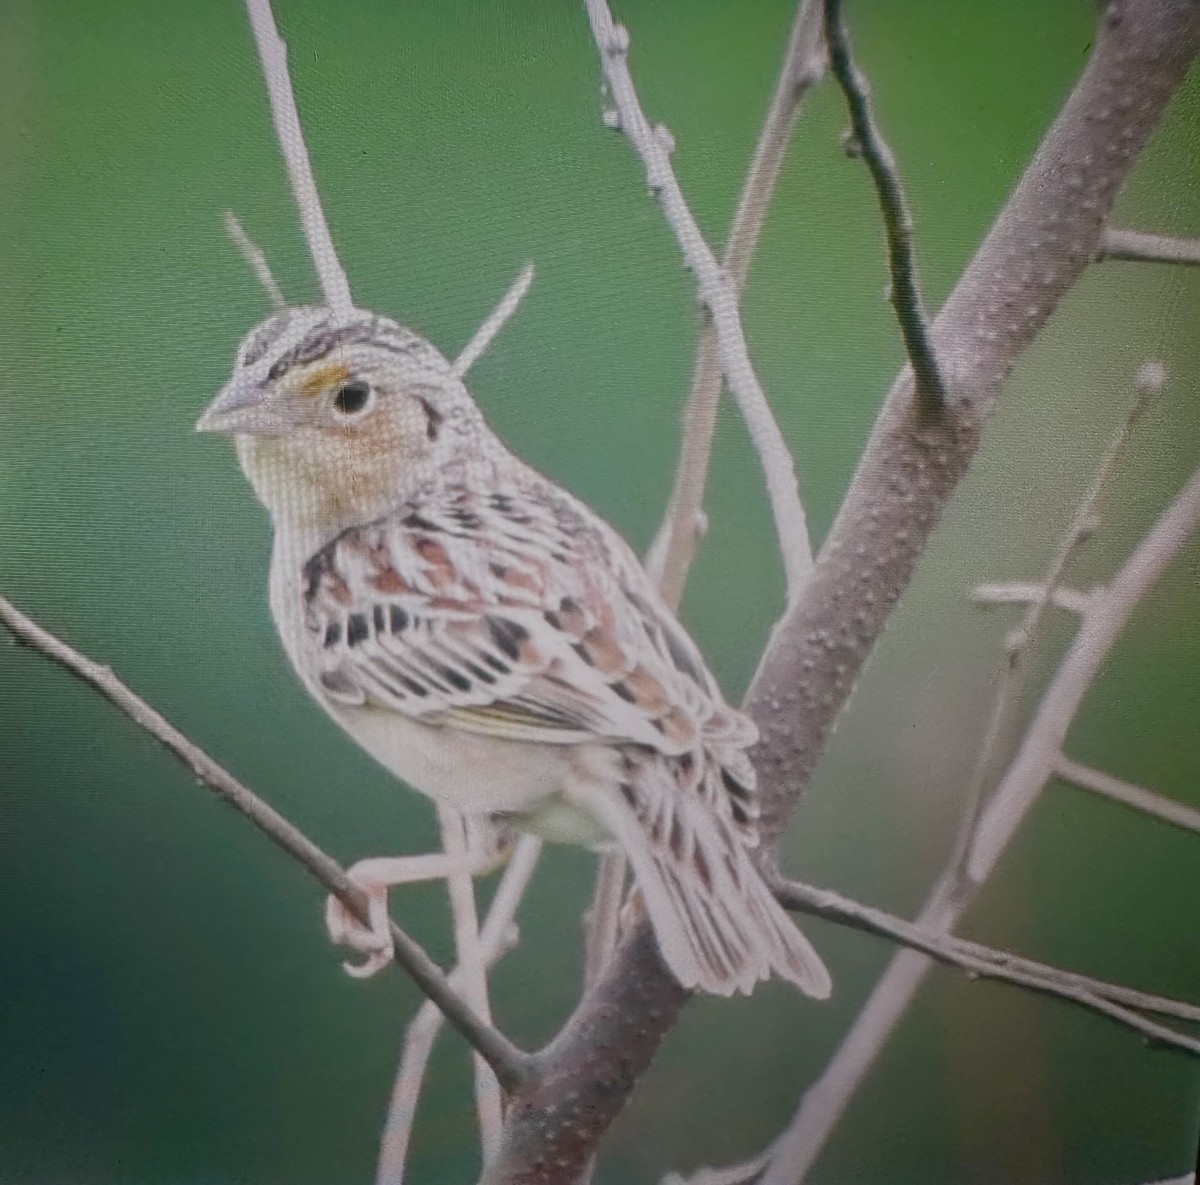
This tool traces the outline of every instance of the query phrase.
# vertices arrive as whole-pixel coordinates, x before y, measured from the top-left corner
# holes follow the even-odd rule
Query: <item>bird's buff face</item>
[[[388,319],[359,311],[339,321],[325,308],[283,309],[254,329],[240,345],[231,378],[197,423],[197,429],[234,435],[244,471],[277,523],[334,529],[378,516],[394,505],[400,493],[438,463],[449,446],[448,430],[461,430],[475,409],[447,362],[426,340]]]

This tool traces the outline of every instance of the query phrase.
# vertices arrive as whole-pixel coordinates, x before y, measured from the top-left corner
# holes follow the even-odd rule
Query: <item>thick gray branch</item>
[[[1083,618],[1078,633],[1046,691],[1017,752],[979,819],[970,853],[972,878],[964,877],[957,859],[939,878],[915,922],[922,930],[949,935],[972,903],[979,884],[987,877],[1046,780],[1051,776],[1067,727],[1133,610],[1200,523],[1200,474],[1198,470],[1120,569]],[[931,967],[928,959],[908,949],[895,955],[821,1077],[809,1087],[792,1121],[775,1145],[775,1162],[763,1178],[763,1185],[789,1185],[807,1172]]]
[[[877,637],[912,575],[918,557],[977,448],[980,432],[1006,375],[1094,255],[1113,200],[1200,45],[1200,6],[1187,0],[1122,0],[1110,7],[1086,69],[1021,181],[934,325],[935,343],[948,385],[959,399],[936,426],[923,426],[914,414],[911,374],[900,376],[888,396],[845,501],[804,592],[777,626],[746,702],[764,736],[755,754],[763,790],[767,839],[777,840]],[[499,1155],[482,1178],[487,1185],[568,1185],[577,1175],[647,1065],[687,997],[661,966],[649,928],[640,925],[618,949],[606,977],[589,992],[556,1040],[539,1057],[539,1074],[514,1097]]]
[[[1180,0],[1123,0],[1108,9],[1088,65],[1004,209],[933,324],[935,343],[949,389],[957,396],[943,422],[923,425],[913,413],[911,374],[906,371],[894,382],[803,596],[780,621],[751,688],[747,702],[764,736],[754,755],[764,790],[765,826],[769,840],[779,836],[866,659],[905,587],[947,502],[972,459],[1001,384],[1093,256],[1114,198],[1195,54],[1200,40],[1200,5]]]

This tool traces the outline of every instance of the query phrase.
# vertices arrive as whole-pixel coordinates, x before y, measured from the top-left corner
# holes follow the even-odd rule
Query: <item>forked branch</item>
[[[1019,625],[1009,633],[1002,664],[995,685],[987,725],[972,768],[954,859],[957,876],[965,883],[969,878],[967,862],[971,845],[975,839],[986,788],[991,788],[996,760],[1011,732],[1020,703],[1031,656],[1050,606],[1069,566],[1094,531],[1105,495],[1150,397],[1160,392],[1166,378],[1161,363],[1146,363],[1141,369],[1135,383],[1134,397],[1123,422],[1111,440],[1039,586],[1041,595],[1027,604]],[[1085,614],[1095,602],[1090,595],[1080,610]]]
[[[869,654],[957,483],[965,473],[1005,376],[1095,253],[1114,198],[1200,45],[1200,6],[1163,0],[1119,0],[1107,10],[1083,75],[990,233],[933,325],[938,358],[954,378],[955,401],[933,425],[914,416],[912,376],[907,367],[892,388],[819,560],[773,634],[746,702],[764,738],[754,753],[762,790],[766,839],[776,841]],[[500,1152],[482,1178],[487,1185],[567,1185],[576,1178],[687,1000],[660,962],[651,932],[641,924],[619,946],[602,981],[590,991],[558,1037],[539,1056],[538,1078],[512,1100]],[[610,86],[618,60],[624,68],[628,38],[601,39]],[[925,966],[924,955],[901,954]],[[597,32],[612,35],[611,20]]]
[[[797,9],[778,79],[733,219],[722,263],[739,298],[742,292],[805,95],[824,76],[825,57],[820,0],[801,0]],[[685,412],[679,458],[667,511],[647,561],[647,569],[670,606],[678,608],[686,578],[703,533],[703,505],[722,383],[717,331],[711,315],[706,311],[695,358],[691,388]]]
[[[1198,470],[1106,587],[1094,595],[1073,642],[1045,693],[1017,753],[978,819],[965,846],[971,876],[965,878],[963,862],[956,853],[934,887],[915,922],[924,931],[948,936],[964,915],[1038,795],[1054,773],[1067,728],[1129,618],[1200,523],[1200,474]],[[895,955],[820,1078],[809,1088],[787,1129],[775,1144],[772,1165],[762,1178],[762,1185],[784,1185],[801,1178],[811,1168],[843,1112],[914,997],[931,967],[930,960],[910,949]],[[1130,1002],[1109,996],[1119,1009]]]
[[[760,460],[776,525],[790,598],[794,598],[812,566],[812,553],[804,508],[799,495],[792,457],[752,365],[738,310],[738,289],[728,272],[721,267],[695,221],[670,164],[674,142],[667,127],[651,125],[642,110],[628,65],[630,37],[624,26],[615,24],[606,0],[584,0],[615,112],[615,122],[642,159],[650,192],[658,200],[687,265],[696,277],[700,298],[712,317],[722,371],[739,407]]]
[[[376,1170],[376,1185],[403,1185],[410,1141],[428,1061],[445,1016],[433,1002],[426,1000],[407,1028],[389,1103]],[[516,915],[540,856],[541,842],[533,836],[523,834],[518,841],[498,885],[479,935],[476,957],[488,970],[516,944]],[[456,986],[468,969],[460,964],[450,975],[450,982]]]

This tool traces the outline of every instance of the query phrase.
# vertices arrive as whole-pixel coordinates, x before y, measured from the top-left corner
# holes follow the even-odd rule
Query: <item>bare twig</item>
[[[915,397],[925,413],[938,413],[946,402],[947,394],[919,287],[913,235],[913,221],[895,159],[877,123],[872,109],[869,84],[854,62],[843,18],[841,0],[823,0],[826,36],[829,49],[830,69],[843,91],[850,114],[855,148],[860,151],[867,165],[878,196],[886,238],[891,279],[890,294],[915,380]]]
[[[992,784],[993,767],[1016,716],[1032,652],[1047,611],[1069,565],[1096,529],[1102,499],[1126,450],[1149,397],[1159,392],[1164,382],[1161,365],[1152,363],[1143,366],[1136,380],[1134,397],[1126,416],[1110,442],[1077,509],[1042,582],[1042,596],[1028,605],[1019,626],[1008,635],[1004,659],[998,676],[988,721],[969,780],[964,812],[955,847],[955,874],[965,879],[970,874],[966,863],[974,840],[986,789]]]
[[[194,773],[198,781],[234,808],[303,867],[365,925],[369,924],[369,906],[366,894],[337,863],[280,814],[242,784],[122,682],[111,669],[94,662],[20,612],[6,599],[0,596],[0,621],[20,642],[53,661],[106,698],[152,736]],[[473,1011],[451,985],[445,974],[408,934],[391,921],[396,960],[420,988],[444,1013],[449,1021],[487,1061],[506,1090],[513,1090],[528,1078],[531,1059]]]
[[[1054,771],[1057,777],[1078,787],[1115,801],[1135,810],[1200,835],[1200,811],[1180,803],[1154,792],[1060,755]]]
[[[824,74],[825,60],[820,0],[800,0],[776,86],[737,205],[722,262],[739,297],[745,286],[752,260],[805,94]],[[647,568],[669,605],[678,607],[688,571],[703,533],[703,505],[722,380],[716,327],[706,311],[694,365],[692,385],[684,417],[683,436],[669,506],[647,561]]]
[[[473,825],[457,809],[438,803],[437,810],[444,852],[460,868],[447,876],[447,891],[451,909],[453,933],[461,982],[459,986],[465,1000],[484,1023],[492,1024],[488,993],[487,962],[481,950],[477,908],[473,876],[465,870],[468,858],[467,828]],[[486,1062],[476,1053],[473,1057],[476,1106],[482,1152],[485,1160],[497,1141],[502,1121],[502,1101],[498,1082]]]
[[[779,881],[773,886],[780,901],[790,908],[878,935],[929,956],[936,961],[962,969],[972,977],[993,980],[1066,1001],[1109,1017],[1163,1045],[1200,1056],[1200,1041],[1145,1019],[1138,1009],[1200,1023],[1200,1006],[1153,995],[1022,958],[975,943],[964,942],[945,932],[933,931],[835,893],[793,881]]]
[[[725,1166],[720,1168],[704,1167],[695,1170],[688,1176],[673,1171],[662,1178],[660,1185],[756,1185],[771,1159],[773,1146],[768,1146],[763,1152],[749,1160],[736,1165]]]
[[[1034,159],[933,325],[940,361],[954,376],[955,401],[937,423],[920,423],[913,414],[912,375],[906,366],[891,389],[847,495],[805,587],[774,630],[745,703],[763,738],[753,755],[759,773],[765,853],[769,857],[875,642],[911,576],[943,509],[969,465],[1004,378],[1092,258],[1117,190],[1129,172],[1200,46],[1200,9],[1159,0],[1115,0],[1104,12],[1087,66]],[[538,1079],[511,1099],[500,1152],[484,1174],[485,1185],[568,1185],[583,1167],[688,998],[663,967],[648,925],[636,925],[619,945],[607,971],[538,1061]],[[914,951],[900,953],[923,969],[929,960]]]
[[[1046,692],[1018,752],[979,820],[970,879],[964,879],[953,861],[939,879],[914,923],[922,930],[947,935],[960,920],[1046,781],[1052,776],[1066,729],[1130,614],[1200,522],[1200,474],[1199,470],[1123,565],[1108,587],[1096,592],[1073,643]],[[805,1176],[932,966],[926,955],[907,949],[895,955],[820,1078],[807,1091],[796,1114],[776,1146],[776,1160],[761,1185],[787,1185]]]
[[[760,460],[774,516],[790,598],[794,598],[813,564],[806,517],[799,495],[792,458],[750,360],[738,309],[737,288],[728,272],[721,267],[691,214],[669,162],[674,145],[670,133],[662,124],[652,127],[642,111],[628,66],[629,34],[623,26],[614,24],[606,0],[584,0],[605,77],[615,106],[617,123],[644,162],[649,190],[657,199],[678,242],[685,261],[696,277],[700,296],[713,321],[722,371],[739,407]]]
[[[1095,257],[1097,261],[1114,260],[1163,263],[1195,266],[1200,265],[1200,238],[1182,238],[1121,229],[1109,228],[1104,232],[1099,249]]]
[[[627,872],[627,860],[622,852],[605,852],[600,858],[592,904],[587,915],[584,982],[586,987],[597,981],[604,970],[617,942],[620,912],[623,899]]]
[[[230,210],[225,210],[224,223],[227,234],[251,268],[275,310],[285,307],[286,301],[271,271],[264,252],[249,237],[234,213]]]
[[[389,1104],[376,1172],[376,1185],[403,1185],[408,1149],[427,1063],[444,1018],[439,1008],[430,1001],[425,1001],[408,1027]],[[494,895],[479,937],[477,957],[489,968],[515,945],[515,918],[541,852],[541,841],[530,835],[521,835]],[[467,969],[461,965],[450,974],[449,981],[455,986]]]
[[[943,932],[934,931],[828,890],[793,881],[779,880],[774,887],[781,902],[792,909],[885,938],[966,972],[971,977],[999,980],[1021,988],[1062,999],[1101,1014],[1142,1033],[1148,1039],[1194,1055],[1200,1055],[1200,1041],[1148,1021],[1140,1013],[1168,1016],[1190,1023],[1200,1023],[1200,1005],[1162,997],[1033,961]],[[670,1174],[661,1185],[754,1185],[762,1181],[769,1165],[788,1149],[788,1130],[754,1158],[736,1165],[700,1169],[689,1175]],[[795,1161],[788,1161],[790,1172]]]
[[[1200,470],[1196,471],[1175,500],[1145,537],[1108,586],[1094,597],[1075,639],[1048,690],[1014,760],[984,810],[970,851],[969,872],[976,882],[986,878],[1057,765],[1068,728],[1110,650],[1141,598],[1155,583],[1200,522]]]
[[[347,316],[354,308],[348,280],[335,250],[314,180],[299,118],[287,65],[287,49],[277,31],[269,0],[245,0],[268,91],[275,128],[313,263],[318,275],[326,303],[337,317]]]
[[[486,351],[492,340],[516,310],[530,287],[534,274],[534,267],[532,263],[525,266],[500,302],[479,328],[455,360],[452,367],[453,376],[461,379]]]
[[[988,606],[1013,604],[1026,606],[1040,604],[1052,605],[1079,616],[1086,611],[1091,593],[1058,585],[1051,589],[1041,583],[1013,581],[1009,582],[986,583],[976,586],[971,592],[971,599],[982,605]]]
[[[600,979],[616,947],[628,870],[628,860],[623,851],[612,850],[602,853],[598,864],[592,902],[584,918],[585,937],[584,988],[589,988]],[[592,1157],[576,1178],[572,1185],[591,1185],[596,1168],[596,1158]]]

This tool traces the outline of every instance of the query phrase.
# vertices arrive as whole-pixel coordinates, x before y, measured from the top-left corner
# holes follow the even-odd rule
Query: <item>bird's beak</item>
[[[287,428],[281,417],[268,406],[265,393],[258,385],[243,378],[234,378],[218,394],[195,425],[197,431],[236,435],[274,436],[283,433]]]

